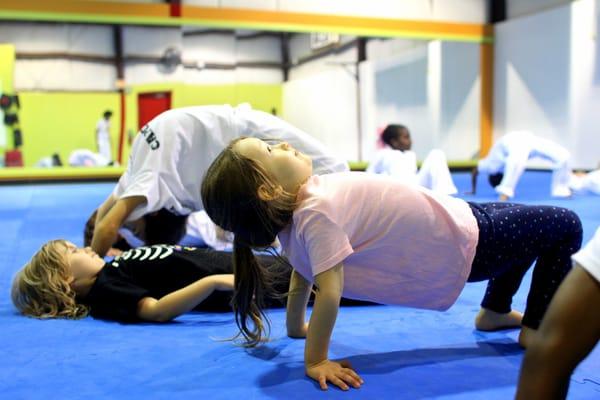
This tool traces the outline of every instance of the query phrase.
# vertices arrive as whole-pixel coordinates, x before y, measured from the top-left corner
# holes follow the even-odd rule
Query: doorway
[[[171,92],[153,92],[149,93],[142,93],[138,94],[138,131],[157,115],[171,108]]]

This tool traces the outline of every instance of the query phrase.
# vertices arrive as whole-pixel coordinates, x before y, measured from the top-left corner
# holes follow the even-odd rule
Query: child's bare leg
[[[522,326],[519,336],[518,341],[521,347],[525,348],[525,349],[529,347],[534,339],[535,335],[537,334],[537,330],[534,329],[526,326]]]
[[[598,308],[600,304],[600,283],[596,280],[581,267],[576,267],[566,278],[554,297],[538,331],[536,331],[530,343],[525,345],[527,349],[521,370],[517,395],[518,400],[566,398],[569,382],[569,377],[579,362],[585,358],[596,345],[600,337],[600,318],[598,318]]]
[[[513,310],[507,313],[499,313],[482,307],[475,319],[475,325],[476,329],[484,331],[491,331],[520,327],[523,314],[517,311]]]

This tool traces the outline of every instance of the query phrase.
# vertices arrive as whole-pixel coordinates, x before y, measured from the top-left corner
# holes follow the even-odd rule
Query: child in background
[[[445,154],[439,149],[432,149],[423,162],[420,168],[417,172],[417,162],[416,153],[411,150],[412,142],[409,129],[402,125],[391,124],[386,127],[380,136],[386,147],[378,151],[367,167],[367,172],[371,173],[388,175],[405,182],[413,182],[439,193],[452,195],[457,193],[457,189],[452,180]]]
[[[571,197],[571,190],[569,186],[571,177],[570,162],[570,154],[567,149],[549,140],[534,135],[528,131],[515,131],[508,133],[501,137],[494,143],[487,156],[479,161],[477,166],[472,171],[472,194],[476,194],[477,177],[479,173],[487,173],[489,182],[499,195],[499,200],[504,201],[514,197],[517,184],[530,159],[541,159],[551,163],[552,172],[551,195],[555,197]]]
[[[581,250],[572,256],[576,266],[569,274],[559,288],[550,305],[537,334],[532,341],[524,357],[518,388],[517,399],[530,400],[562,399],[566,398],[569,386],[569,379],[574,369],[592,350],[600,339],[600,317],[598,313],[600,306],[600,227],[591,241]]]
[[[271,145],[256,138],[244,138],[233,141],[217,158],[208,170],[202,185],[201,193],[206,212],[217,225],[234,233],[234,309],[238,326],[250,346],[262,341],[264,312],[256,300],[264,291],[263,274],[251,248],[269,246],[277,236],[294,270],[291,276],[287,307],[287,330],[290,337],[306,337],[305,366],[307,375],[318,381],[323,390],[329,381],[345,390],[351,386],[358,388],[364,382],[348,364],[328,360],[328,348],[341,297],[439,310],[445,310],[453,304],[467,281],[490,280],[475,326],[485,331],[522,325],[519,341],[525,347],[538,326],[556,289],[571,267],[569,256],[580,248],[582,233],[581,224],[576,214],[563,208],[547,206],[529,206],[506,203],[475,204],[382,176],[351,172],[312,176],[311,159],[286,143]],[[536,265],[524,315],[511,309],[511,303],[524,275],[535,260]],[[309,324],[305,323],[306,305],[313,283],[317,288],[313,310]]]
[[[577,192],[587,192],[595,194],[600,196],[600,169],[598,169],[593,171],[585,173],[575,173],[571,174],[570,183],[571,189]]]
[[[129,250],[116,257],[112,261],[106,262],[88,247],[79,249],[72,243],[62,240],[54,240],[46,243],[15,276],[11,294],[14,305],[24,315],[41,318],[82,318],[89,314],[97,318],[132,322],[141,320],[162,322],[170,320],[192,309],[216,311],[230,310],[231,291],[233,287],[231,253],[177,246],[157,245]],[[276,262],[273,257],[260,256],[266,268],[275,269],[281,276],[282,284],[276,291],[285,293],[285,283],[289,278],[289,269],[283,264]],[[270,304],[284,305],[282,301],[273,299]]]

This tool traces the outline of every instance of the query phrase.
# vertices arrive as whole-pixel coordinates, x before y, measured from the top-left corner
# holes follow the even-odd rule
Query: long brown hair
[[[15,276],[11,291],[11,298],[14,305],[22,314],[42,319],[51,318],[64,318],[77,319],[85,317],[89,311],[88,307],[76,301],[76,294],[69,285],[70,274],[67,263],[65,252],[60,250],[59,246],[65,244],[65,240],[54,240],[44,244],[41,248],[32,258]]]
[[[202,184],[201,193],[205,210],[211,219],[223,229],[234,233],[234,246],[233,261],[235,280],[235,285],[232,303],[237,324],[248,346],[256,346],[268,332],[269,323],[264,312],[264,298],[269,294],[271,277],[268,271],[261,267],[251,248],[266,248],[272,245],[278,233],[291,222],[293,211],[296,206],[296,196],[283,190],[260,164],[235,152],[233,146],[244,137],[232,141],[229,145],[213,162],[207,171]],[[263,200],[258,195],[258,189],[262,186],[270,195],[270,200]]]

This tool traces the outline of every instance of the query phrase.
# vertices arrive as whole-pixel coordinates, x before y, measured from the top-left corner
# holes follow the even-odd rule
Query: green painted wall
[[[0,44],[0,93],[9,94],[13,94],[13,82],[15,58],[15,46],[10,44]],[[2,142],[6,137],[6,147],[0,145],[0,155],[3,157],[6,148],[12,148],[13,143],[12,134],[12,130],[5,126],[2,119],[0,121],[0,135],[3,135]]]
[[[1,88],[4,93],[8,92],[12,92],[13,88],[14,65],[15,61],[15,49],[14,45],[8,44],[0,44],[0,72]]]
[[[111,122],[111,134],[114,158],[117,156],[120,124],[120,94],[115,92],[54,93],[44,92],[20,92],[21,108],[19,112],[24,144],[22,148],[25,166],[33,166],[40,159],[58,151],[65,164],[71,151],[77,148],[87,148],[96,151],[95,136],[95,127],[104,110],[109,109],[113,111]],[[178,83],[139,85],[127,89],[125,99],[126,108],[124,144],[122,161],[125,165],[130,147],[128,137],[136,134],[138,130],[138,93],[169,91],[172,93],[172,108],[195,105],[252,103],[253,108],[269,112],[274,108],[281,110],[282,89],[280,84],[267,85],[253,84],[223,85],[186,85]]]
[[[111,134],[113,154],[116,154],[118,135],[118,122],[120,118],[119,93],[56,93],[34,92],[19,92],[21,107],[19,114],[20,118],[24,144],[22,148],[25,166],[34,166],[37,161],[58,151],[65,164],[70,153],[74,149],[85,148],[97,151],[95,137],[95,126],[105,110],[109,109],[113,111],[111,122]]]

